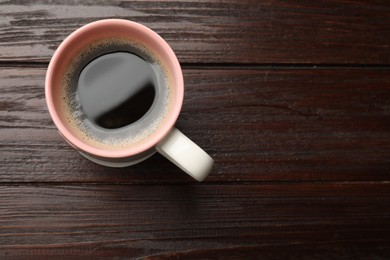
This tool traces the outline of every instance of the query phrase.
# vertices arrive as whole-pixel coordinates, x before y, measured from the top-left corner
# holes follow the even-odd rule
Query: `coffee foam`
[[[67,66],[61,81],[61,93],[62,113],[65,121],[73,134],[84,142],[94,147],[109,150],[121,150],[132,146],[145,140],[160,128],[166,118],[172,96],[171,82],[164,64],[145,46],[141,43],[135,42],[128,39],[112,38],[95,41],[87,45],[74,56]],[[83,68],[90,62],[100,56],[109,53],[117,52],[120,51],[131,52],[145,59],[151,66],[156,74],[158,82],[156,92],[156,97],[149,111],[139,120],[127,126],[117,129],[101,129],[89,121],[84,113],[78,98],[76,94],[78,78]]]

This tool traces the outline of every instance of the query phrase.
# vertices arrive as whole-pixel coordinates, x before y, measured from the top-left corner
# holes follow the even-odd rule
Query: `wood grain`
[[[390,87],[389,69],[290,69],[250,70],[242,69],[220,70],[184,69],[186,88],[183,109],[177,123],[179,128],[214,157],[216,161],[215,169],[206,181],[211,183],[222,182],[294,181],[388,181],[390,170]],[[98,182],[121,183],[185,183],[193,181],[165,159],[158,155],[138,165],[122,169],[112,169],[96,165],[83,158],[62,140],[51,120],[46,108],[44,97],[44,68],[15,68],[3,67],[0,71],[0,182],[74,182],[93,183]]]
[[[76,258],[81,257],[91,259],[110,257],[144,257],[148,259],[222,259],[295,258],[343,258],[347,256],[363,259],[382,258],[390,254],[390,183],[384,183],[294,183],[256,185],[162,185],[34,186],[1,186],[0,191],[0,257],[26,257],[30,259],[46,257]]]
[[[0,259],[298,259],[390,259],[390,2],[385,0],[296,0],[292,1],[278,0],[184,0],[127,1],[79,0],[6,0],[0,2]],[[184,106],[176,126],[216,159],[215,169],[203,184],[196,183],[163,157],[156,155],[141,164],[122,169],[112,169],[96,165],[83,158],[61,139],[47,112],[44,97],[44,80],[46,67],[54,51],[63,39],[73,31],[86,23],[105,18],[121,18],[137,21],[155,30],[171,45],[183,66],[186,87]]]
[[[62,40],[73,31],[84,24],[100,19],[111,18],[120,18],[132,20],[142,23],[159,33],[173,48],[182,63],[237,63],[278,64],[284,63],[297,64],[307,63],[318,64],[390,64],[390,2],[386,0],[366,1],[362,0],[314,1],[301,0],[291,1],[276,0],[254,1],[211,0],[205,1],[102,1],[61,1],[43,0],[34,2],[28,0],[0,1],[0,61],[37,62],[48,62],[53,52]]]

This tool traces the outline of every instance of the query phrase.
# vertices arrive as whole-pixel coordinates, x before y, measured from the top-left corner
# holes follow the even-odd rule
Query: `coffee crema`
[[[61,101],[64,115],[73,133],[85,142],[97,148],[115,150],[127,148],[146,139],[161,126],[167,114],[171,98],[171,94],[168,77],[164,67],[160,60],[145,46],[127,39],[110,38],[93,42],[78,53],[66,68],[61,81]]]

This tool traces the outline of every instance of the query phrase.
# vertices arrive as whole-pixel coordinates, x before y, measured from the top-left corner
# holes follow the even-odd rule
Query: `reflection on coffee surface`
[[[86,116],[92,123],[105,129],[115,129],[126,126],[137,121],[145,115],[151,107],[154,101],[157,84],[157,79],[154,71],[147,61],[134,54],[125,52],[116,52],[101,56],[92,61],[82,70],[78,80],[77,89],[77,94],[82,108]]]

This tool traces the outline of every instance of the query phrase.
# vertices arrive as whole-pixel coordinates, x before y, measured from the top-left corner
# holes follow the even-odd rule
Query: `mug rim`
[[[153,147],[166,136],[173,127],[180,113],[184,97],[184,80],[180,64],[174,52],[165,40],[159,35],[151,29],[139,23],[133,21],[122,19],[105,19],[89,23],[77,29],[64,39],[55,51],[51,59],[46,73],[45,84],[45,97],[49,113],[61,136],[72,146],[77,149],[95,156],[106,158],[123,158],[130,157],[148,150]],[[83,141],[72,133],[65,125],[55,108],[53,94],[53,87],[52,83],[55,64],[61,61],[60,57],[68,45],[72,43],[77,38],[81,37],[84,32],[90,29],[96,29],[96,27],[103,27],[109,25],[125,26],[140,31],[162,47],[162,49],[172,63],[174,72],[172,78],[175,91],[173,106],[167,114],[165,119],[154,133],[132,147],[131,145],[123,149],[114,150],[110,150],[93,146]]]

